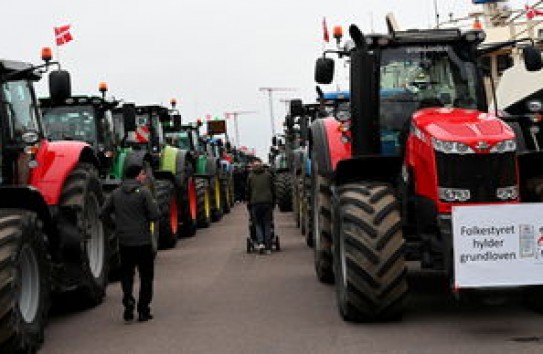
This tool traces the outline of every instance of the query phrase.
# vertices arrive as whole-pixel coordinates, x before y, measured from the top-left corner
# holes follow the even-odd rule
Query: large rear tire
[[[220,221],[223,215],[222,204],[222,199],[221,184],[219,176],[214,176],[210,181],[210,192],[211,214],[211,221],[216,222]]]
[[[157,203],[160,211],[159,226],[159,243],[158,245],[160,249],[167,249],[174,248],[177,242],[179,227],[179,214],[178,197],[173,183],[168,180],[156,180],[156,189]]]
[[[94,306],[102,302],[105,295],[108,279],[110,252],[109,243],[102,222],[99,218],[100,206],[103,201],[103,197],[97,171],[93,165],[86,163],[79,163],[67,177],[60,196],[59,206],[60,214],[58,225],[59,230],[73,230],[76,239],[64,240],[64,242],[70,241],[75,249],[64,249],[64,259],[69,259],[66,269],[70,268],[67,281],[71,283],[75,282],[77,290],[82,296],[81,300],[84,305]]]
[[[375,321],[396,319],[402,316],[408,287],[406,277],[407,273],[404,254],[401,218],[396,197],[389,187],[382,185],[371,186],[353,183],[340,187],[333,205],[333,224],[336,237],[334,241],[334,269],[338,308],[343,319],[350,321]]]
[[[225,179],[221,179],[221,195],[222,209],[224,213],[225,214],[226,214],[230,213],[231,209],[230,192],[229,179],[227,178],[223,178]]]
[[[211,222],[210,203],[210,198],[209,194],[208,181],[203,178],[196,178],[195,184],[196,182],[197,206],[197,224],[199,228],[205,228],[209,227]]]
[[[185,187],[185,191],[183,199],[182,212],[182,224],[180,230],[180,237],[191,237],[195,235],[197,228],[197,200],[196,183],[194,178],[191,177],[186,180]]]
[[[290,172],[286,171],[285,172],[281,172],[276,175],[275,179],[276,197],[278,206],[280,212],[287,212],[292,211],[292,188],[291,177]]]
[[[0,353],[34,353],[44,340],[44,328],[47,321],[48,310],[50,305],[51,266],[50,259],[45,243],[45,237],[42,233],[42,226],[35,213],[16,209],[0,210]]]
[[[313,214],[311,219],[313,223],[312,227],[314,250],[314,257],[315,269],[317,277],[321,282],[330,284],[334,282],[334,277],[332,259],[331,206],[331,195],[330,184],[328,179],[318,174],[318,168],[316,162],[313,165],[313,180],[311,193],[312,195],[311,199],[312,203],[311,208]]]

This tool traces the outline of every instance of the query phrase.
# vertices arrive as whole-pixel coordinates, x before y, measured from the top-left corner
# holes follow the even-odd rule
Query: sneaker
[[[262,243],[260,244],[259,244],[257,248],[260,253],[264,253],[265,247]]]
[[[149,313],[139,313],[138,320],[138,322],[145,322],[149,320],[153,319],[153,315]]]
[[[269,249],[266,249],[265,252],[266,255],[271,255],[272,253],[273,252]]]

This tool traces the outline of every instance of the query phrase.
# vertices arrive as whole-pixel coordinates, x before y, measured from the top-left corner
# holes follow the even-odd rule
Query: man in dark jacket
[[[152,318],[150,308],[153,292],[154,262],[155,250],[153,246],[150,223],[159,220],[159,211],[156,203],[151,193],[143,184],[146,177],[144,170],[141,165],[129,165],[125,171],[125,179],[122,183],[107,199],[101,211],[101,217],[106,218],[113,214],[115,218],[115,231],[118,238],[121,264],[120,270],[121,274],[121,284],[123,292],[124,317],[125,321],[132,321],[134,317],[135,300],[133,296],[133,286],[135,270],[137,267],[140,279],[140,289],[137,307],[139,315],[138,321],[146,321]]]
[[[271,226],[273,214],[273,210],[275,203],[275,196],[274,179],[270,172],[265,169],[260,159],[255,159],[253,163],[251,172],[248,177],[247,182],[247,200],[253,220],[255,224],[258,247],[259,253],[271,253]]]

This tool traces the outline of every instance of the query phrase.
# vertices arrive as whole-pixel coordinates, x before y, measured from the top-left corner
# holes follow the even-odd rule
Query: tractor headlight
[[[451,141],[443,141],[433,138],[432,141],[434,149],[437,151],[448,154],[471,154],[475,152],[471,147],[463,143]]]
[[[350,120],[351,119],[351,115],[349,110],[339,110],[336,115],[336,119],[340,122],[346,122]]]
[[[516,200],[518,197],[518,190],[517,186],[512,186],[508,187],[498,188],[496,192],[496,197],[501,200]]]
[[[438,188],[439,199],[446,202],[465,202],[469,200],[471,196],[470,190],[466,189],[444,188],[439,187],[441,188]]]
[[[512,152],[516,151],[516,143],[514,139],[510,139],[512,140],[506,140],[499,142],[491,148],[490,152],[493,153],[499,153]]]
[[[531,100],[526,103],[526,105],[527,109],[531,112],[533,113],[542,111],[543,109],[543,103],[539,100]]]

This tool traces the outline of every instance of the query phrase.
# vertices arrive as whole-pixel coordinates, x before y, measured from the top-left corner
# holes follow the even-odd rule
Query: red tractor
[[[543,154],[535,153],[528,157],[517,154],[515,132],[506,122],[487,112],[487,102],[476,48],[485,38],[484,32],[475,30],[463,33],[456,29],[414,30],[364,36],[354,24],[349,31],[355,45],[334,51],[328,51],[317,62],[315,76],[317,83],[328,84],[333,81],[334,61],[325,55],[331,52],[350,58],[350,113],[317,120],[311,125],[310,144],[312,163],[312,203],[316,274],[322,282],[335,282],[339,312],[345,320],[361,321],[386,320],[401,316],[408,290],[406,261],[419,261],[422,269],[442,270],[452,282],[454,278],[451,211],[453,206],[514,204],[532,194],[529,183],[543,174]],[[527,70],[535,71],[541,69],[541,54],[531,44],[523,48]],[[535,303],[542,307],[541,286],[533,286],[527,294],[539,299]]]
[[[50,142],[45,138],[33,84],[50,65],[50,50],[43,56],[47,63],[37,68],[25,63],[0,60],[0,79],[2,87],[0,94],[0,144],[1,175],[0,180],[0,353],[34,352],[44,339],[44,327],[47,321],[51,292],[69,292],[84,304],[90,306],[100,303],[104,297],[107,281],[109,251],[102,224],[98,216],[103,199],[97,168],[99,163],[91,147],[87,143],[72,141],[62,141]],[[53,75],[61,79],[51,86],[51,96],[60,99],[68,97],[71,91],[67,80],[62,79],[68,73],[56,70]]]

